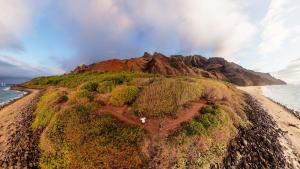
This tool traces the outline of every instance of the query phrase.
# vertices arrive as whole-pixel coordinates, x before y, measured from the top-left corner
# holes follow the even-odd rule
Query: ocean
[[[0,107],[10,102],[23,96],[26,93],[22,92],[13,90],[10,90],[10,86],[8,85],[6,86],[0,86]]]
[[[279,103],[288,107],[289,108],[297,111],[300,112],[300,85],[275,85],[273,86],[264,86],[262,87],[263,95],[264,95]]]

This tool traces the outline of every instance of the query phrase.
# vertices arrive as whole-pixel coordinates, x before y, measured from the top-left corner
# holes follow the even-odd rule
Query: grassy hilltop
[[[35,118],[31,128],[35,131],[42,131],[39,145],[41,152],[39,163],[41,168],[136,168],[149,167],[168,168],[172,167],[183,168],[207,168],[213,163],[220,163],[225,155],[228,143],[237,133],[236,126],[248,124],[243,109],[244,105],[243,96],[232,84],[214,80],[202,78],[178,77],[168,77],[156,74],[120,72],[113,72],[99,73],[91,72],[89,73],[72,73],[67,75],[36,78],[24,84],[27,87],[44,89],[45,91],[38,104],[35,113]],[[176,117],[185,117],[185,113],[195,113],[194,117],[182,122]],[[147,117],[146,125],[141,124],[138,117]],[[165,128],[158,129],[158,123],[166,124]],[[199,109],[191,108],[195,105],[202,105]],[[180,121],[179,126],[175,121]]]

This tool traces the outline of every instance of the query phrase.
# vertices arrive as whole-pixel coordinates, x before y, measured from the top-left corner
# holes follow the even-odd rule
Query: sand
[[[22,112],[26,111],[30,105],[31,107],[33,103],[33,100],[40,96],[39,95],[40,91],[31,89],[26,89],[29,93],[29,94],[17,100],[12,103],[7,105],[3,108],[0,111],[0,161],[3,161],[3,157],[5,156],[4,152],[6,152],[11,146],[11,142],[9,138],[16,132],[18,126],[22,120],[23,117],[21,116]]]
[[[281,143],[284,148],[285,154],[286,156],[293,165],[296,168],[300,168],[300,119],[296,117],[279,104],[277,104],[266,97],[262,95],[261,87],[255,86],[252,86],[248,87],[239,87],[239,89],[243,90],[251,95],[261,103],[263,107],[273,118],[276,122],[279,128],[285,132],[284,136],[280,139]]]

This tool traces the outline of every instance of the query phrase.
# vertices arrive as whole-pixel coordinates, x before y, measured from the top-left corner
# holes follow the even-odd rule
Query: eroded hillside
[[[155,74],[139,73],[118,73],[108,72],[104,73],[89,72],[85,73],[72,73],[68,75],[36,78],[25,84],[25,87],[46,89],[37,107],[34,121],[32,125],[33,130],[42,130],[39,146],[41,150],[41,155],[39,162],[41,168],[135,168],[207,168],[214,164],[221,163],[226,154],[229,142],[237,133],[237,126],[248,124],[243,110],[244,104],[242,94],[231,84],[210,79],[185,77],[167,77]],[[139,119],[146,117],[145,124]]]
[[[132,71],[139,72],[156,73],[164,75],[179,76],[202,77],[206,77],[226,81],[238,85],[243,86],[285,84],[285,82],[279,79],[272,77],[269,73],[265,73],[257,72],[250,70],[244,68],[235,63],[226,61],[224,58],[206,58],[202,56],[198,55],[187,56],[177,55],[173,55],[168,57],[160,53],[154,53],[153,55],[146,53],[141,57],[121,60],[117,59],[108,60],[96,63],[89,65],[82,65],[77,67],[73,72],[87,72],[96,71],[100,72],[115,71],[117,72],[122,71]]]

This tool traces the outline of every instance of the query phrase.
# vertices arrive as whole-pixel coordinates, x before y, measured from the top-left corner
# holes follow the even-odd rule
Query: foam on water
[[[0,107],[14,100],[18,99],[24,95],[25,94],[27,93],[19,91],[11,90],[10,89],[9,85],[7,88],[7,86],[5,87],[0,87]]]

